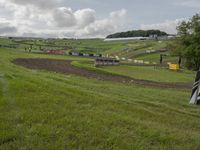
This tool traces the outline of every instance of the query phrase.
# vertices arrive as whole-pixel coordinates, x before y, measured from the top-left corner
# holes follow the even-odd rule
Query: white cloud
[[[109,34],[115,31],[115,27],[113,23],[110,21],[112,20],[106,19],[102,20],[98,20],[96,21],[92,24],[84,28],[84,30],[81,30],[76,33],[77,36],[84,36],[82,35],[89,36],[101,36]]]
[[[172,20],[167,20],[162,23],[152,24],[142,24],[140,28],[144,30],[154,29],[158,29],[162,31],[164,31],[170,34],[176,34],[177,32],[176,28],[181,21],[185,20],[187,19],[183,19],[184,18],[180,19]]]
[[[122,10],[112,12],[110,13],[110,17],[114,19],[117,18],[121,18],[127,15],[127,10],[125,9],[120,9]]]
[[[26,35],[35,36],[45,36],[66,37],[64,36],[71,37],[104,37],[109,34],[119,30],[125,24],[126,20],[127,11],[124,9],[117,11],[111,12],[108,18],[97,19],[95,10],[88,8],[78,10],[74,11],[71,8],[63,6],[62,7],[58,6],[61,5],[61,0],[51,0],[47,2],[46,0],[0,0],[0,9],[5,10],[10,13],[9,16],[4,16],[0,14],[0,18],[3,17],[8,22],[10,27],[17,27],[16,33],[19,36],[28,36]]]
[[[92,36],[95,37],[95,36],[99,37],[103,37],[114,32],[116,32],[120,30],[124,25],[126,21],[123,19],[125,19],[127,14],[126,10],[122,9],[123,10],[115,11],[110,13],[110,17],[108,18],[103,19],[94,21],[94,22],[87,26],[82,30],[80,30],[76,32],[76,36],[82,36],[84,35],[88,37]]]
[[[79,10],[75,12],[75,16],[77,20],[77,23],[79,27],[84,27],[92,23],[96,20],[96,15],[95,17],[96,13],[95,10],[88,8],[80,10]]]

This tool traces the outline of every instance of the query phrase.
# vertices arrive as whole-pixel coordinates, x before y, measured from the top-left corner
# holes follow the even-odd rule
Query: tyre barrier
[[[95,61],[95,65],[96,67],[101,66],[108,66],[119,65],[120,63],[120,61],[115,59],[107,58],[97,58]]]
[[[69,52],[69,55],[73,56],[77,56],[90,57],[102,57],[102,54],[91,54],[87,53],[73,52]]]

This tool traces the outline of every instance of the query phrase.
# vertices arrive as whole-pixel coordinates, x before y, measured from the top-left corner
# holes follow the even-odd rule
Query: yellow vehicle
[[[179,64],[175,64],[169,63],[169,69],[171,70],[175,70],[176,71],[180,70],[180,65]]]

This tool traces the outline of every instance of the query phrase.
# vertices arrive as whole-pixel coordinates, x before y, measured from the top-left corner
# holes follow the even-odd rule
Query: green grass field
[[[137,79],[147,80],[151,81],[164,82],[188,82],[193,82],[193,81],[195,77],[195,72],[187,70],[175,71],[170,71],[169,69],[163,68],[156,67],[158,68],[156,68],[152,66],[139,66],[127,65],[113,66],[95,67],[94,68],[94,63],[91,61],[74,61],[72,64],[77,67],[83,68],[91,70],[97,70],[106,73],[106,72],[118,75],[121,75],[131,77]]]
[[[158,68],[150,67],[133,66],[121,65],[123,66],[108,67],[104,67],[103,70],[110,72],[127,76],[132,77],[138,79],[148,80],[152,81],[165,82],[191,82],[194,80],[195,74],[192,72],[179,72],[171,71],[167,69]]]
[[[40,55],[25,53],[19,49],[0,49],[0,141],[0,149],[28,149],[32,150],[39,149],[49,150],[60,149],[139,149],[147,150],[162,149],[170,150],[172,149],[185,150],[192,149],[196,150],[200,149],[200,110],[198,106],[188,105],[191,91],[187,90],[165,89],[153,88],[136,85],[129,85],[107,81],[100,81],[96,79],[89,79],[82,77],[71,75],[66,75],[45,71],[31,70],[12,64],[11,61],[17,58],[45,58],[75,60],[74,64],[91,59],[65,56],[45,55]],[[194,76],[191,72],[175,73],[164,70],[160,70],[153,72],[152,69],[142,67],[142,68],[123,66],[115,67],[101,68],[105,71],[116,73],[125,74],[129,76],[145,78],[151,75],[146,73],[151,73],[156,75],[155,80],[171,82],[178,81],[192,81]],[[91,69],[90,64],[86,63],[86,67]],[[137,74],[133,74],[135,69],[139,70]],[[161,75],[164,75],[161,80]]]

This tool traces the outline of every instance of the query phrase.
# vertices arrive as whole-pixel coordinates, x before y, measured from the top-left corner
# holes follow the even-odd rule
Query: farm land
[[[170,54],[170,52],[148,54],[143,52],[150,50],[166,49],[168,40],[158,41],[118,41],[106,42],[101,39],[80,40],[58,39],[0,39],[0,45],[4,45],[0,48],[0,128],[0,149],[178,149],[182,150],[195,149],[200,149],[200,111],[198,106],[192,106],[188,104],[190,99],[191,89],[195,75],[195,72],[183,68],[179,71],[172,71],[167,68],[167,62],[178,62],[176,57],[166,57],[164,61],[166,67],[144,66],[136,65],[132,62],[123,60],[120,66],[112,66],[94,67],[94,58],[90,57],[81,57],[65,55],[49,55],[44,53],[45,50],[52,49],[56,49],[63,50],[67,53],[71,51],[101,54],[105,56],[125,58],[135,60],[142,60],[152,62],[159,64],[160,54]],[[5,47],[13,44],[15,48]],[[28,50],[32,47],[31,51]]]

